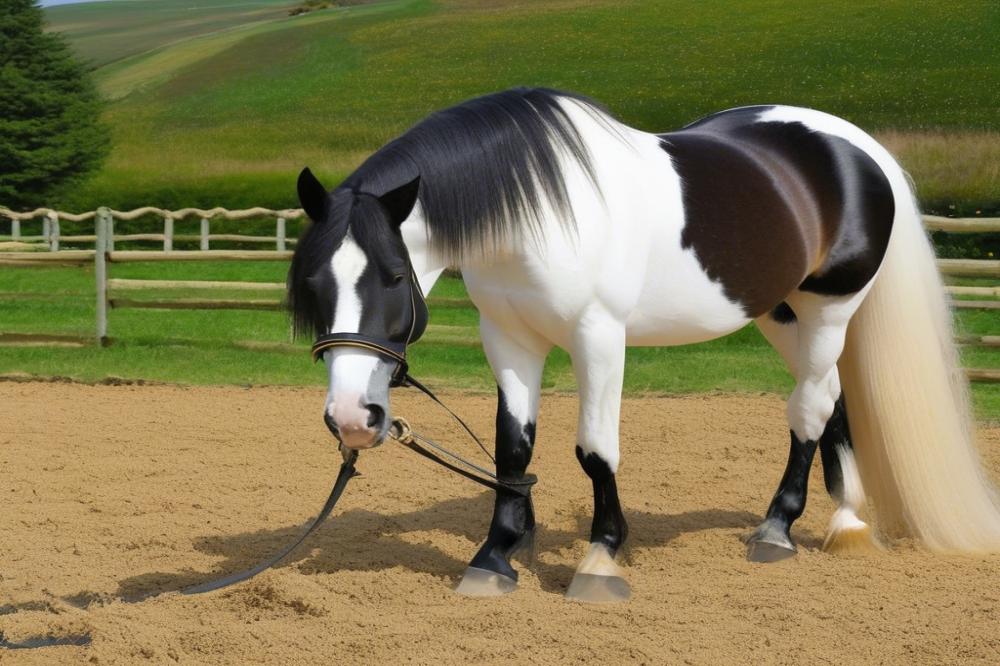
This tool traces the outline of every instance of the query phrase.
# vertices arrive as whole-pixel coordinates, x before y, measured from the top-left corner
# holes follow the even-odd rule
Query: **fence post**
[[[106,225],[106,241],[105,248],[107,252],[113,252],[115,249],[115,242],[114,238],[115,230],[115,222],[114,217],[109,208],[106,218],[105,227]]]
[[[43,217],[42,226],[42,232],[43,240],[47,245],[51,245],[50,224],[50,219],[47,215]]]
[[[169,216],[164,217],[164,235],[163,250],[168,252],[173,250],[174,222],[173,218]]]
[[[13,240],[19,240],[21,235],[20,226],[20,220],[12,217],[11,222],[11,235]]]
[[[60,231],[60,225],[58,216],[54,211],[50,211],[47,216],[50,221],[50,251],[55,252],[59,251]]]
[[[96,335],[98,342],[101,346],[107,346],[107,331],[108,325],[107,308],[108,304],[107,293],[107,270],[108,232],[111,226],[110,222],[111,216],[109,209],[105,207],[100,207],[95,218],[96,235],[95,260],[96,306]]]
[[[283,252],[286,248],[286,221],[284,217],[278,217],[276,221],[276,249]]]
[[[210,246],[208,237],[210,232],[209,220],[206,218],[202,218],[200,224],[200,250],[207,251]]]

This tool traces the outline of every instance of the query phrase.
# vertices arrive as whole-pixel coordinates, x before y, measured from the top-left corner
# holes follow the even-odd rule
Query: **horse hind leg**
[[[747,539],[748,559],[759,562],[772,562],[792,556],[797,552],[790,533],[791,526],[804,510],[807,496],[809,472],[817,446],[821,452],[826,487],[838,505],[831,521],[824,547],[833,551],[854,550],[872,542],[870,529],[857,516],[865,500],[854,459],[836,362],[842,352],[847,324],[863,297],[861,293],[842,299],[799,293],[794,299],[795,310],[785,302],[773,312],[758,320],[758,327],[785,360],[798,385],[787,403],[791,442],[788,463],[764,521]]]
[[[844,398],[841,393],[836,402],[833,413],[828,421],[820,442],[821,457],[823,464],[825,487],[838,506],[831,517],[822,549],[828,552],[842,554],[868,552],[879,547],[871,528],[858,517],[866,501],[853,450]]]

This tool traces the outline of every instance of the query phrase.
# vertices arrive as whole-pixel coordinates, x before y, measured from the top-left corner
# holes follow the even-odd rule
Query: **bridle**
[[[411,319],[409,331],[404,342],[397,342],[392,340],[359,333],[338,332],[322,334],[318,336],[311,349],[311,355],[314,362],[318,361],[325,351],[337,347],[350,347],[366,349],[396,363],[390,382],[390,387],[399,387],[410,383],[411,379],[408,374],[407,347],[421,337],[426,326],[427,316],[427,304],[412,265],[408,260],[410,311]]]
[[[408,345],[418,340],[425,331],[428,316],[426,301],[411,263],[407,258],[409,278],[411,313],[410,328],[404,343],[365,334],[341,332],[323,334],[318,336],[311,349],[311,357],[316,363],[326,350],[338,347],[351,347],[369,350],[397,364],[390,382],[390,387],[413,387],[427,396],[448,413],[464,430],[494,464],[495,460],[483,443],[463,419],[448,407],[428,388],[409,374],[406,354]],[[536,478],[530,474],[518,479],[500,479],[492,473],[413,431],[404,419],[396,418],[392,423],[388,433],[393,439],[421,455],[453,471],[494,490],[503,490],[527,496]],[[349,455],[343,448],[346,465]]]
[[[419,340],[426,328],[427,316],[427,304],[412,265],[408,260],[411,314],[411,323],[405,342],[400,343],[387,339],[359,333],[336,332],[319,335],[311,348],[311,355],[314,362],[318,361],[326,350],[338,347],[350,347],[366,349],[397,364],[390,381],[390,388],[410,386],[417,389],[426,395],[451,415],[464,429],[491,461],[495,463],[493,456],[466,423],[440,400],[432,391],[410,375],[406,353],[408,345]],[[499,480],[489,472],[457,455],[449,452],[412,431],[404,420],[396,419],[393,424],[396,434],[393,438],[419,453],[457,472],[495,489]],[[465,471],[453,468],[451,464],[433,456],[419,445],[416,440],[425,442],[477,473],[485,473],[492,481],[471,475]],[[515,492],[522,492],[519,483]],[[398,436],[403,432],[407,436]],[[390,437],[394,432],[390,429]]]

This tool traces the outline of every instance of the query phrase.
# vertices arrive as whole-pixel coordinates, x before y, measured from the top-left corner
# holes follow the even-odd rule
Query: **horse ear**
[[[310,218],[317,223],[325,222],[327,215],[329,198],[326,189],[308,168],[303,169],[299,175],[297,183],[297,190],[300,204]]]
[[[389,213],[393,224],[400,225],[407,219],[416,203],[419,190],[420,176],[418,175],[413,180],[378,197],[379,200]]]

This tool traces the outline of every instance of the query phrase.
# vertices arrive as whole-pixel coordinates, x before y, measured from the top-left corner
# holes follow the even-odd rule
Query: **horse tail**
[[[875,157],[892,183],[896,209],[890,243],[874,285],[849,324],[845,349],[839,367],[859,471],[872,505],[876,527],[887,537],[912,536],[934,551],[984,552],[1000,550],[1000,507],[995,489],[982,468],[974,441],[968,388],[954,341],[952,318],[931,245],[924,230],[920,213],[905,173],[885,151]]]

